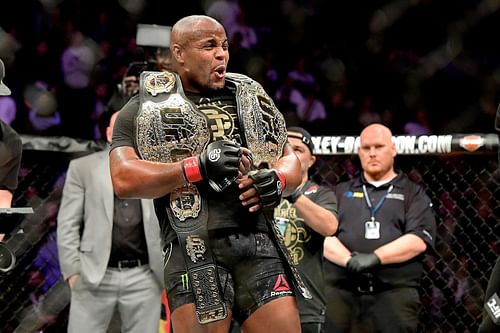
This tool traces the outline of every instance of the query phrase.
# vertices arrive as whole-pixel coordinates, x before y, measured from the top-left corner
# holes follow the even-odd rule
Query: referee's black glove
[[[355,273],[359,273],[364,272],[380,265],[381,261],[375,253],[366,253],[352,252],[351,257],[347,263],[346,267],[348,271]]]

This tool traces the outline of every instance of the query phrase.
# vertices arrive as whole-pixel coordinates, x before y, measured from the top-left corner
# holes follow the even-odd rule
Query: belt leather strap
[[[227,318],[227,308],[222,295],[217,268],[214,262],[212,253],[209,242],[207,223],[208,219],[206,199],[202,197],[200,214],[197,219],[191,218],[181,221],[174,216],[168,207],[167,210],[172,227],[176,232],[185,262],[190,285],[194,296],[197,319],[199,323],[205,324]]]
[[[141,158],[152,161],[167,163],[179,161],[187,157],[200,154],[210,139],[209,129],[206,118],[184,94],[181,81],[177,74],[166,72],[146,72],[141,73],[140,94],[141,106],[136,120],[137,144]],[[219,279],[209,243],[207,225],[208,217],[206,200],[201,196],[195,185],[189,184],[170,193],[170,204],[166,209],[171,226],[176,232],[184,259],[191,289],[194,295],[197,319],[201,324],[205,324],[226,318],[227,311],[220,288]]]

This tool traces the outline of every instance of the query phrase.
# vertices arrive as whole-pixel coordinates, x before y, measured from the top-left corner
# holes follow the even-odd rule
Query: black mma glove
[[[279,171],[272,169],[260,169],[258,170],[249,172],[248,176],[254,181],[253,187],[255,188],[259,197],[261,206],[264,207],[276,207],[280,203],[283,191],[285,187],[286,183],[284,176]]]
[[[242,154],[239,144],[226,140],[219,140],[209,144],[199,157],[197,156],[186,158],[183,162],[183,168],[185,177],[188,182],[195,183],[205,179],[215,191],[220,192],[228,186],[237,178]]]
[[[381,263],[379,257],[374,253],[366,253],[352,252],[351,258],[347,263],[346,267],[348,271],[356,273],[364,272],[380,265]]]

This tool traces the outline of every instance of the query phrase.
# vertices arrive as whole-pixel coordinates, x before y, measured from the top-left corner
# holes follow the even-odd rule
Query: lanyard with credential
[[[365,198],[366,203],[371,213],[371,222],[375,222],[375,213],[380,209],[388,194],[392,191],[393,187],[393,185],[391,184],[384,196],[380,198],[375,207],[373,207],[371,202],[365,185],[363,183],[363,190]]]

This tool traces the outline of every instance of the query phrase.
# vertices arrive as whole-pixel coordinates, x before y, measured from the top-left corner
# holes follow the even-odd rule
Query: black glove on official
[[[250,178],[254,180],[253,186],[256,190],[260,199],[260,204],[264,207],[276,207],[280,203],[282,195],[283,190],[285,185],[283,179],[279,175],[276,170],[270,169],[260,169],[255,171],[252,171],[248,174]]]
[[[351,258],[347,263],[346,269],[351,272],[358,273],[363,272],[371,269],[381,264],[380,260],[376,254],[372,253],[364,253],[352,252]]]
[[[240,145],[234,142],[225,140],[219,140],[209,144],[199,157],[191,157],[184,160],[183,166],[186,179],[190,182],[197,182],[203,180],[207,180],[209,184],[215,191],[220,192],[228,186],[237,178],[242,154]]]

